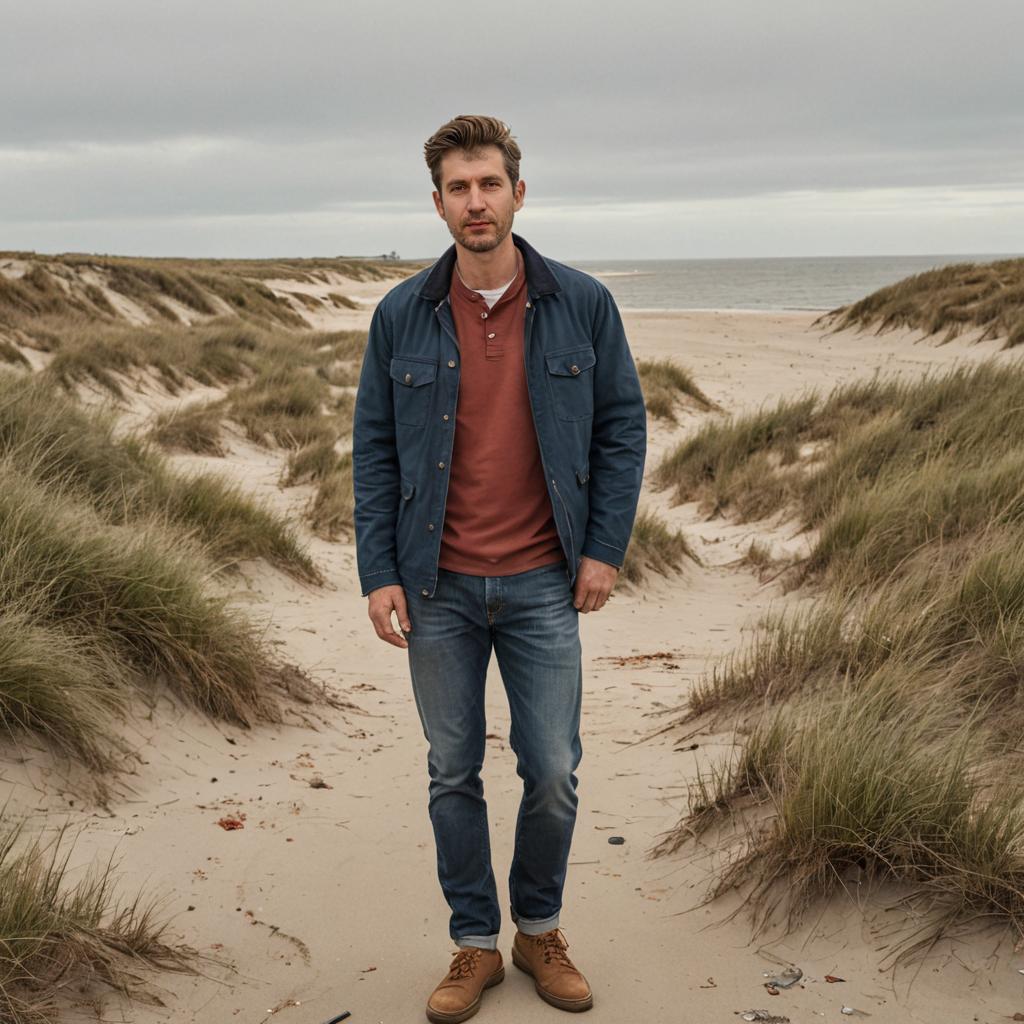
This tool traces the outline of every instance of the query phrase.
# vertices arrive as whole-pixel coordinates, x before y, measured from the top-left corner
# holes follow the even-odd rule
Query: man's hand
[[[582,613],[598,610],[604,605],[615,583],[619,570],[618,568],[602,561],[583,556],[578,568],[574,589],[574,606]]]
[[[409,619],[404,588],[400,585],[391,585],[374,589],[368,596],[368,611],[369,617],[379,638],[400,648],[408,648],[408,641],[394,629],[392,621],[392,612],[396,613],[401,631],[408,632],[412,629]]]

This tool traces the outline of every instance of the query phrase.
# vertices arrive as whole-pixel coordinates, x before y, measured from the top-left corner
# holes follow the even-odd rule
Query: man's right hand
[[[392,612],[396,613],[401,630],[407,633],[412,627],[409,619],[404,588],[400,585],[389,585],[371,591],[368,597],[368,611],[369,617],[379,638],[397,647],[408,648],[408,641],[393,628]]]

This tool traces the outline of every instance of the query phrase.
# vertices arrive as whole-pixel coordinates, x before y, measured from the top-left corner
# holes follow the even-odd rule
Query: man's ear
[[[438,215],[443,219],[445,219],[445,214],[442,199],[439,192],[435,190],[432,192],[432,196]]]
[[[526,184],[523,179],[519,179],[516,184],[514,191],[514,210],[517,211],[521,209],[524,203],[526,188]]]

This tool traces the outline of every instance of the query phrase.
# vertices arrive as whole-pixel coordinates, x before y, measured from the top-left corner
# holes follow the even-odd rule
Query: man
[[[526,193],[519,172],[520,150],[503,121],[463,114],[441,127],[424,145],[436,209],[455,242],[433,266],[400,283],[383,298],[372,319],[354,413],[353,461],[358,572],[377,636],[408,651],[414,697],[429,749],[429,812],[436,841],[438,878],[451,911],[449,933],[457,948],[448,973],[428,999],[426,1015],[433,1022],[463,1021],[478,1011],[483,990],[504,978],[497,942],[500,920],[480,771],[485,755],[484,678],[493,647],[512,711],[510,740],[524,784],[509,882],[514,964],[533,976],[537,994],[558,1008],[577,1012],[593,1005],[590,986],[568,957],[558,917],[575,817],[582,679],[578,616],[604,606],[624,558],[636,512],[646,449],[646,417],[641,389],[616,306],[604,285],[580,272],[543,257],[510,229]]]

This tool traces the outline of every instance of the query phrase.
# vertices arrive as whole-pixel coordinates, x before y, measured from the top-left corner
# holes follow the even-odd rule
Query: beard
[[[454,240],[466,249],[475,252],[488,252],[498,247],[508,235],[511,230],[513,217],[509,216],[507,220],[500,220],[490,222],[493,227],[493,234],[479,235],[466,228],[449,224],[449,230]]]

